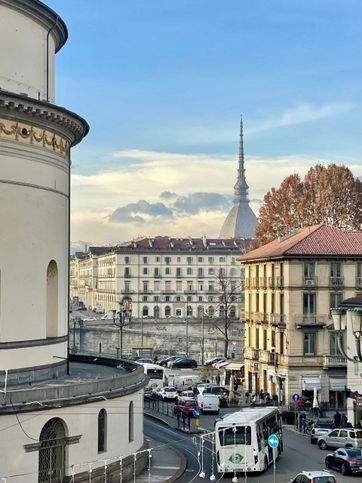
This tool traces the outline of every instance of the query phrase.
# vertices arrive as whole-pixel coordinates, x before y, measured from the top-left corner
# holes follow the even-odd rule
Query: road
[[[297,433],[289,429],[284,429],[284,451],[277,463],[276,470],[276,483],[289,483],[292,477],[302,470],[321,470],[325,468],[324,463],[324,459],[328,451],[322,451],[315,445],[311,445],[308,436]],[[205,479],[200,478],[198,475],[201,469],[197,451],[196,443],[199,443],[199,439],[182,433],[152,419],[145,416],[145,435],[157,440],[162,444],[167,444],[172,446],[182,452],[187,459],[187,470],[177,481],[181,483],[201,482],[206,480],[210,480],[212,460],[211,455],[211,448],[207,448],[204,452],[204,468],[206,475]],[[247,475],[247,480],[243,474],[238,476],[239,482],[249,481],[249,483],[269,483],[273,482],[273,469],[271,466],[265,473],[256,475]],[[360,480],[360,476],[343,476],[336,472],[335,473],[338,483],[355,483]],[[200,424],[204,427],[210,426],[215,417],[213,416],[203,416]],[[216,481],[223,482],[231,482],[231,477],[216,474]]]

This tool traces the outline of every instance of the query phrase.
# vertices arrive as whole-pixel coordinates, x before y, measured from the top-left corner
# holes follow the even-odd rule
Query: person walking
[[[341,424],[341,415],[338,410],[337,408],[336,412],[333,417],[334,420],[334,424],[336,428],[340,428]]]
[[[346,428],[348,423],[348,419],[344,413],[342,413],[341,418],[341,426],[342,428]]]
[[[221,381],[220,374],[219,372],[218,372],[215,379],[216,380],[216,384],[219,385],[220,385],[220,379]]]

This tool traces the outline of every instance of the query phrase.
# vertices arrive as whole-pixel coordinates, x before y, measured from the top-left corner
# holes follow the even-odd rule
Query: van
[[[202,394],[198,394],[197,397],[197,401],[200,408],[202,414],[209,412],[210,413],[214,413],[219,414],[220,410],[219,403],[219,397],[216,395],[204,392]]]

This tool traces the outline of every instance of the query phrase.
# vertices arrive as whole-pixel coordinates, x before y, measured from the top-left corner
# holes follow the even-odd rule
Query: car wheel
[[[325,441],[321,440],[318,444],[318,445],[321,450],[325,450],[327,449],[327,445]]]
[[[343,475],[347,475],[348,473],[348,469],[346,465],[344,464],[342,464],[341,467],[341,474]]]

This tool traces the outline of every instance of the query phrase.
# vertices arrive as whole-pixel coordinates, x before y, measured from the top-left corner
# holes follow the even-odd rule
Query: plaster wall
[[[0,45],[4,46],[0,50],[0,64],[1,68],[0,83],[0,88],[19,94],[23,93],[35,99],[46,100],[47,57],[46,48],[47,29],[22,12],[13,9],[6,6],[0,5]],[[49,101],[54,102],[55,79],[54,75],[55,67],[55,45],[53,37],[50,33],[49,40]]]

